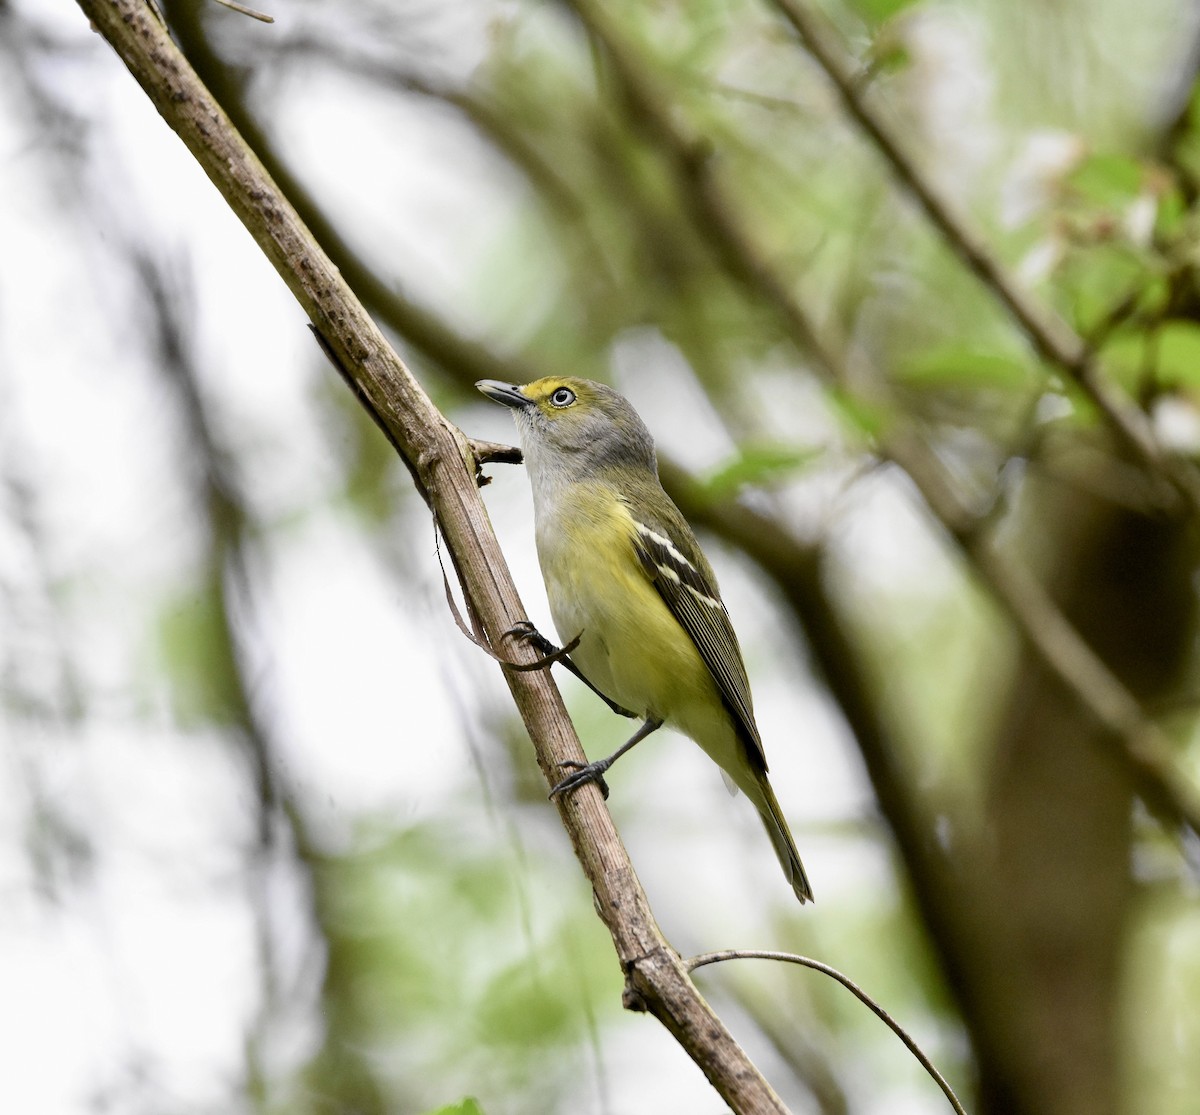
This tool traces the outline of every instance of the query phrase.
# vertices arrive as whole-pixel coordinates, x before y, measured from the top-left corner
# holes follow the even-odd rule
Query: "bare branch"
[[[78,0],[83,12],[112,46],[169,125],[178,134],[278,271],[339,363],[352,376],[360,394],[389,433],[436,516],[471,610],[491,647],[525,615],[482,504],[475,479],[475,463],[468,440],[433,405],[347,287],[345,282],[149,9],[141,0]],[[678,954],[665,942],[598,790],[592,788],[560,799],[557,806],[595,895],[597,909],[611,933],[626,979],[625,1006],[653,1013],[678,1040],[730,1107],[745,1115],[784,1115],[784,1105],[696,991]],[[504,673],[531,736],[548,783],[554,781],[560,764],[585,758],[560,697],[546,671]],[[531,662],[536,652],[518,641],[514,655]]]
[[[888,1026],[901,1040],[938,1085],[958,1115],[966,1115],[965,1109],[944,1077],[916,1042],[884,1008],[859,986],[838,970],[820,961],[799,955],[784,952],[757,950],[724,950],[700,955],[685,962],[689,972],[704,966],[735,959],[764,959],[790,963],[810,968],[829,976],[846,988]]]

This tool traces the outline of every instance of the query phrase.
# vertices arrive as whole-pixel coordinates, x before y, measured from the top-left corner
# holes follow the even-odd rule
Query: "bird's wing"
[[[681,513],[659,488],[660,498],[653,501],[639,500],[639,510],[629,509],[635,525],[634,546],[643,568],[669,610],[694,643],[708,669],[746,744],[751,761],[765,773],[767,769],[765,754],[754,717],[749,682],[737,638],[719,594],[714,575]]]

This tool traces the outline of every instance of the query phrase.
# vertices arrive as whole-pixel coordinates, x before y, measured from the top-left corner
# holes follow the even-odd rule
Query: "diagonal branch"
[[[991,291],[1024,333],[1038,354],[1077,384],[1093,402],[1119,437],[1147,467],[1170,482],[1195,511],[1200,510],[1200,478],[1187,463],[1166,453],[1158,443],[1146,416],[1106,383],[1099,372],[1094,344],[1087,344],[1062,318],[1037,303],[1006,270],[982,236],[923,178],[915,162],[866,98],[860,76],[826,29],[821,18],[800,0],[772,0],[831,82],[848,113],[870,139],[901,182],[964,265]]]
[[[916,427],[896,411],[889,426],[877,436],[878,450],[907,473],[933,516],[960,547],[978,577],[1024,639],[1073,698],[1105,730],[1151,805],[1200,834],[1200,793],[1179,767],[1167,737],[1143,712],[1135,697],[1078,633],[1044,589],[1021,563],[998,550],[959,498],[946,469]],[[705,141],[685,130],[669,99],[614,26],[601,0],[568,0],[583,26],[603,49],[631,120],[661,151],[700,234],[708,239],[716,258],[751,295],[773,309],[798,350],[814,356],[817,373],[830,385],[843,390],[865,388],[876,403],[888,395],[881,375],[863,359],[844,360],[843,346],[827,336],[792,292],[789,281],[756,242],[746,220],[719,177]]]
[[[115,50],[165,120],[177,133],[255,239],[395,441],[419,491],[432,507],[455,562],[468,603],[493,648],[524,613],[475,485],[475,462],[466,439],[433,405],[347,287],[342,278],[143,0],[79,0],[79,6]],[[653,1013],[676,1038],[732,1109],[747,1115],[785,1115],[783,1104],[695,989],[678,954],[665,941],[599,792],[591,789],[561,800],[557,804],[626,974],[625,1005]],[[560,763],[585,758],[549,674],[506,671],[506,678],[535,745],[538,760],[549,782]],[[519,660],[533,661],[535,651],[519,646],[512,650]]]

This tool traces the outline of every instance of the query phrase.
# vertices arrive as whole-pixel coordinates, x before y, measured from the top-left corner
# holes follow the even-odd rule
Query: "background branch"
[[[1191,464],[1167,455],[1159,445],[1145,415],[1105,382],[1098,367],[1094,345],[1085,343],[1061,318],[1037,304],[1004,268],[986,242],[923,177],[916,164],[867,98],[867,88],[817,13],[798,0],[772,0],[830,80],[850,116],[865,133],[964,265],[992,292],[1024,332],[1037,352],[1078,384],[1099,409],[1119,437],[1152,472],[1171,482],[1188,502],[1193,513],[1200,510],[1200,480]]]

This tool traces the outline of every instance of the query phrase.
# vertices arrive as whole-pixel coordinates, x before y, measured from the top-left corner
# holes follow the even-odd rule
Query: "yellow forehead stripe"
[[[545,377],[523,386],[521,390],[528,398],[537,399],[547,397],[560,387],[566,385],[567,381],[561,377],[551,376],[553,377]]]
[[[555,391],[563,387],[570,389],[579,397],[584,397],[587,389],[576,379],[570,377],[550,376],[535,381],[521,387],[520,391],[525,397],[538,404],[545,402]]]

